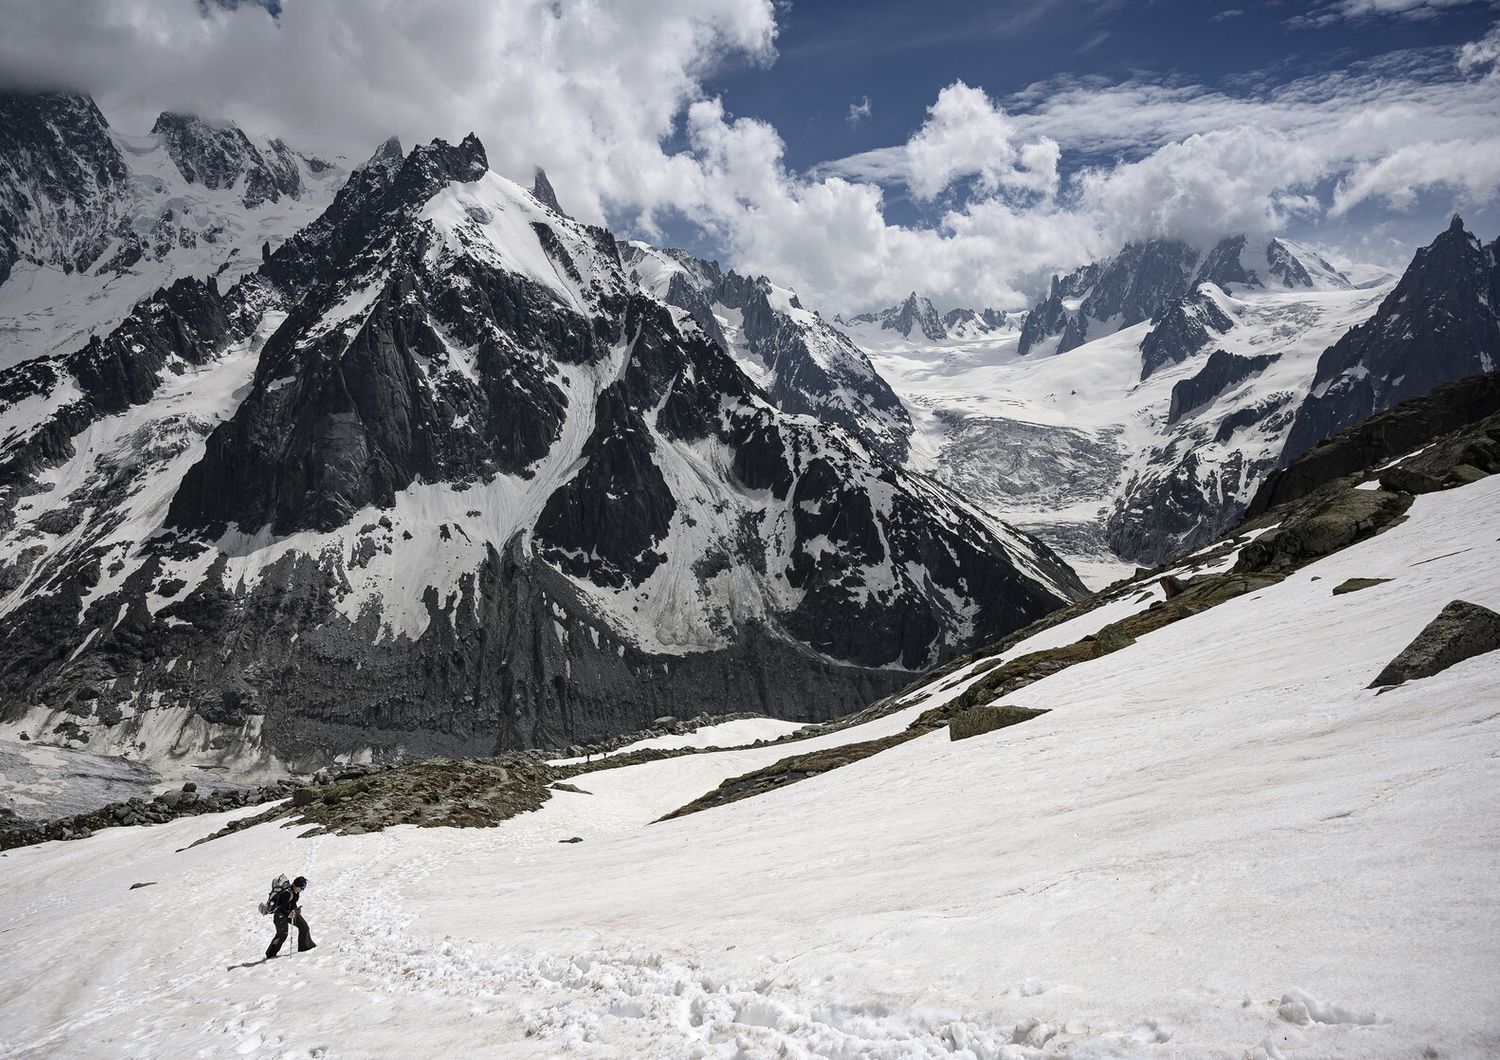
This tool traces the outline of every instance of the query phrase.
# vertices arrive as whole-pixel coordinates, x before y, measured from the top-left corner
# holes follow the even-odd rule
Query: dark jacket
[[[298,911],[299,898],[295,891],[292,887],[286,887],[276,893],[271,900],[271,911],[275,917],[285,917],[289,918],[295,916]]]

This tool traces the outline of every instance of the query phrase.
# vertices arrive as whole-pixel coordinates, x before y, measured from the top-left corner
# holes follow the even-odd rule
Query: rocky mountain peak
[[[1487,249],[1455,215],[1447,228],[1427,246],[1418,250],[1404,274],[1370,319],[1352,329],[1320,357],[1310,396],[1299,410],[1282,455],[1285,463],[1344,427],[1381,410],[1425,394],[1443,383],[1493,370],[1500,361],[1500,317],[1497,313],[1500,271],[1494,244]]]
[[[914,330],[930,341],[942,341],[947,335],[943,320],[929,299],[913,291],[899,304],[877,312],[861,314],[850,318],[849,323],[878,323],[883,330],[892,330],[906,338],[911,338]]]
[[[212,121],[197,116],[173,112],[162,112],[150,131],[159,137],[184,180],[211,190],[226,190],[242,186],[242,200],[245,206],[252,209],[266,202],[276,202],[283,196],[299,198],[304,190],[298,156],[277,138],[258,146],[234,122]]]
[[[536,167],[532,188],[532,195],[540,202],[559,215],[566,215],[558,200],[554,189],[544,169]]]
[[[385,168],[392,168],[397,167],[405,160],[406,153],[398,136],[391,136],[384,141],[359,169],[372,167]]]
[[[1194,289],[1199,283],[1210,282],[1229,291],[1233,286],[1260,287],[1264,285],[1254,267],[1247,267],[1243,260],[1247,244],[1245,235],[1235,235],[1219,241],[1205,256],[1192,282]]]
[[[363,164],[356,168],[324,214],[296,234],[271,255],[264,270],[268,278],[287,291],[328,281],[355,266],[352,260],[372,246],[378,229],[404,223],[450,182],[468,183],[481,179],[488,171],[485,148],[472,132],[456,146],[437,138],[402,155],[400,141],[392,136]]]
[[[1179,240],[1155,239],[1128,243],[1112,258],[1080,268],[1064,278],[1053,277],[1048,297],[1028,314],[1020,339],[1019,352],[1024,355],[1056,338],[1055,353],[1067,352],[1089,340],[1150,319],[1188,291],[1200,254]]]
[[[948,338],[973,338],[998,331],[1018,330],[1024,322],[1025,312],[1009,312],[988,307],[981,310],[961,307],[950,310],[941,317],[941,322]]]
[[[726,352],[777,408],[840,426],[876,454],[898,465],[906,458],[913,427],[903,405],[866,356],[846,335],[804,307],[796,293],[762,276],[746,276],[678,250],[656,248],[633,241],[622,245],[622,257],[636,284],[689,315],[702,332]]]
[[[89,97],[62,93],[0,92],[0,283],[6,282],[16,262],[25,260],[71,273],[91,268],[107,247],[129,172],[102,113]]]
[[[901,464],[910,425],[900,404],[856,348],[781,286],[633,246],[623,255],[610,232],[557,214],[522,187],[486,170],[483,147],[473,138],[381,154],[354,173],[326,212],[228,292],[193,280],[66,366],[48,361],[0,376],[0,412],[64,386],[102,394],[90,416],[124,416],[93,432],[73,402],[33,433],[38,440],[17,463],[2,544],[10,550],[63,519],[94,520],[87,533],[48,541],[4,574],[26,588],[2,601],[0,635],[27,664],[0,674],[7,702],[68,702],[86,727],[105,730],[135,701],[198,712],[234,743],[251,713],[267,720],[254,736],[285,757],[377,746],[380,754],[475,752],[632,730],[682,702],[795,716],[846,713],[902,685],[911,672],[1020,626],[1084,591],[1074,574],[1046,547]],[[726,347],[645,288],[714,281],[709,309],[725,320]],[[66,495],[32,488],[42,469],[68,459],[92,470]],[[60,625],[87,639],[70,659],[54,650]]]
[[[930,301],[913,291],[893,314],[888,310],[882,317],[882,327],[896,331],[909,339],[914,328],[931,341],[940,341],[946,337],[946,331],[938,314]]]

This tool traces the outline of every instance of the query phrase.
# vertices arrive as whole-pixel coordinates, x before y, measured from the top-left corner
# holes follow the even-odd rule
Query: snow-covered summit
[[[947,337],[944,322],[930,300],[912,291],[902,303],[878,312],[855,315],[848,320],[849,324],[878,324],[881,328],[894,331],[909,339],[914,329],[929,340],[937,341]]]
[[[49,353],[65,353],[122,322],[136,303],[180,277],[220,276],[226,285],[258,268],[264,255],[321,213],[345,178],[341,166],[294,152],[278,139],[256,144],[234,125],[163,113],[150,133],[135,136],[112,128],[88,97],[11,92],[0,97],[0,367]]]
[[[1030,311],[1022,331],[1019,350],[1022,355],[1062,353],[1090,341],[1159,316],[1180,299],[1191,296],[1202,283],[1211,283],[1228,292],[1248,290],[1341,290],[1353,287],[1348,278],[1307,247],[1281,238],[1252,240],[1243,235],[1226,236],[1204,252],[1178,240],[1156,239],[1126,244],[1117,255],[1051,279],[1048,295]]]
[[[651,294],[645,272],[713,274],[676,256],[621,248],[609,231],[559,214],[541,196],[490,171],[482,144],[472,137],[399,151],[389,143],[353,173],[327,209],[232,289],[186,280],[139,307],[123,327],[79,352],[0,372],[0,481],[6,482],[0,626],[14,656],[35,662],[0,675],[9,703],[45,703],[18,721],[52,738],[76,737],[98,751],[146,744],[145,754],[299,758],[340,753],[466,752],[632,731],[690,699],[700,710],[824,716],[860,706],[932,663],[1032,619],[1084,590],[1052,551],[881,451],[903,442],[904,410],[855,347],[770,281],[721,274],[707,318]],[[715,310],[744,337],[723,347],[708,334]],[[71,645],[57,657],[57,628]]]
[[[835,323],[852,333],[869,334],[872,329],[888,331],[914,342],[941,342],[948,339],[973,339],[996,332],[1018,328],[1026,314],[997,310],[992,308],[976,309],[959,307],[940,315],[930,300],[913,291],[903,302],[880,311],[835,318]]]
[[[241,189],[241,199],[246,209],[253,209],[265,202],[277,202],[283,196],[299,199],[304,192],[303,169],[319,175],[331,167],[327,161],[295,153],[279,138],[257,145],[232,122],[214,122],[193,115],[165,112],[158,117],[150,133],[157,136],[183,178],[188,184],[197,184],[211,190]]]
[[[1348,277],[1311,249],[1288,239],[1277,237],[1252,240],[1242,234],[1222,239],[1204,255],[1192,282],[1192,288],[1207,281],[1229,291],[1241,288],[1346,290],[1353,286]]]

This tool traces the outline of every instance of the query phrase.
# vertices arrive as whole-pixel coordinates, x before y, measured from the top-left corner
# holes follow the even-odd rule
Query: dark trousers
[[[275,957],[286,939],[290,923],[294,923],[298,931],[298,952],[309,950],[315,945],[311,937],[309,927],[299,911],[293,918],[281,913],[274,916],[276,935],[265,953],[268,958]]]

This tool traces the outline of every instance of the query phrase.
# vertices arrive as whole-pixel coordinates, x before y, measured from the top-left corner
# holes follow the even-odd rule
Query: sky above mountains
[[[1500,6],[1489,0],[1331,0],[1249,4],[1231,0],[792,1],[758,0],[278,0],[0,0],[0,76],[12,84],[92,92],[117,128],[143,132],[162,108],[227,118],[311,150],[362,157],[393,132],[407,144],[477,131],[496,170],[522,180],[543,164],[569,210],[633,235],[675,243],[795,285],[810,304],[843,313],[891,303],[915,288],[948,305],[1022,306],[1050,274],[1115,251],[1125,240],[1167,235],[1205,244],[1232,231],[1288,233],[1342,257],[1398,267],[1458,209],[1482,236],[1500,227]]]

